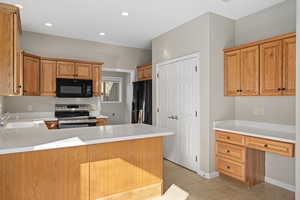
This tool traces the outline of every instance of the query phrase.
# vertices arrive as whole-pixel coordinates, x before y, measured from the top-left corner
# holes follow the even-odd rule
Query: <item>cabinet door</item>
[[[1,46],[0,57],[0,78],[1,82],[0,87],[0,95],[12,95],[13,93],[14,80],[13,76],[14,76],[14,61],[13,57],[14,55],[14,37],[13,33],[14,29],[13,14],[1,8],[0,13],[0,42]]]
[[[64,62],[60,61],[58,62],[57,63],[57,78],[68,78],[73,79],[75,74],[75,64],[71,62]]]
[[[259,48],[260,47],[256,46],[255,47],[251,47],[244,49],[241,50],[241,91],[242,89],[241,95],[246,96],[255,96],[259,95]]]
[[[24,200],[89,200],[89,164],[87,154],[87,146],[80,147],[68,148],[24,153],[24,162],[22,170],[24,171],[24,180],[27,182],[24,185]]]
[[[18,14],[14,14],[14,57],[14,95],[22,95],[23,93],[23,53],[21,49],[21,41],[20,43],[21,33],[19,19],[17,15]]]
[[[296,37],[292,37],[294,38],[291,38],[283,40],[283,94],[286,95],[295,96],[296,92]]]
[[[274,41],[276,42],[272,42],[266,43],[260,46],[260,95],[265,96],[278,96],[282,94],[281,90],[282,86],[282,41]]]
[[[224,59],[225,57],[224,63],[225,61],[224,65],[225,67],[224,72],[225,78],[224,76],[225,86],[225,96],[236,96],[240,94],[241,84],[241,53],[239,49],[238,51],[234,51],[226,53],[225,52]]]
[[[57,62],[55,61],[43,60],[41,61],[40,80],[40,84],[41,88],[40,92],[41,96],[56,96],[56,76]]]
[[[27,56],[25,55],[23,59],[24,65],[24,89],[23,91],[25,96],[39,96],[40,92],[40,62],[39,58]]]
[[[101,96],[101,90],[102,74],[102,66],[100,65],[93,65],[92,68],[92,72],[93,88],[93,96]]]
[[[80,79],[91,80],[92,78],[92,65],[90,64],[80,63],[76,63],[75,66],[76,66],[75,71],[75,77],[76,79]]]

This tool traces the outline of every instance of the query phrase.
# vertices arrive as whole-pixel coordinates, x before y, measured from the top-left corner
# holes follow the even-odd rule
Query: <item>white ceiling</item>
[[[24,8],[21,12],[23,30],[48,34],[80,39],[108,43],[117,44],[125,46],[141,48],[151,48],[151,40],[156,37],[198,16],[210,11],[233,19],[237,19],[251,14],[263,9],[284,1],[286,0],[0,0],[2,2],[17,4],[21,4]],[[44,26],[46,22],[54,23],[52,28]],[[122,11],[129,12],[129,16],[125,17],[121,16]],[[107,36],[100,36],[99,32],[105,32]]]

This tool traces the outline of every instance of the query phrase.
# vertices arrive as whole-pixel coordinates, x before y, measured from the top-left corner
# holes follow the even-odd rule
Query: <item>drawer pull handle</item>
[[[227,153],[230,153],[230,150],[227,150]]]
[[[268,146],[268,144],[265,144],[264,147],[267,148]]]
[[[228,136],[226,137],[228,141],[229,140],[232,139]]]
[[[227,169],[230,169],[230,166],[227,166]]]

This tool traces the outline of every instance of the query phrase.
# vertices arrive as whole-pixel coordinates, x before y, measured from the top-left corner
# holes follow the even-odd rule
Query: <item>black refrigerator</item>
[[[146,81],[142,81],[134,82],[133,85],[133,93],[132,112],[132,123],[142,123],[152,125],[152,80],[148,80]]]

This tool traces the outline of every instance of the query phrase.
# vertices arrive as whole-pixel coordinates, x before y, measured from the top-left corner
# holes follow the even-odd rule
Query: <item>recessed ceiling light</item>
[[[130,14],[127,12],[122,12],[121,15],[124,16],[128,16]]]
[[[48,22],[44,24],[44,25],[48,27],[52,27],[54,25],[52,23]]]
[[[99,34],[100,36],[104,36],[107,35],[103,32],[100,32]]]
[[[16,4],[14,5],[20,9],[23,9],[23,6],[20,4]]]
[[[223,1],[225,3],[227,3],[231,1],[232,0],[220,0]]]

